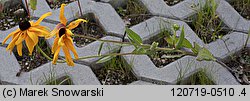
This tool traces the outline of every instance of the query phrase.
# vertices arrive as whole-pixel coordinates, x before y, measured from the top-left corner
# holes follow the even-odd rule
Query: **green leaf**
[[[189,42],[190,41],[185,38],[183,41],[182,46],[183,47],[185,47],[191,49],[193,48],[192,44]]]
[[[217,59],[215,58],[214,57],[208,49],[204,48],[202,48],[198,53],[197,58],[195,58],[199,61],[205,60],[208,61],[214,61]]]
[[[171,46],[173,46],[173,39],[170,35],[169,37],[165,37],[164,40]]]
[[[100,46],[98,51],[98,55],[101,55],[101,51],[104,43],[103,41]]]
[[[199,45],[199,43],[198,45],[195,41],[194,44],[194,48],[192,48],[193,53],[198,54],[198,53],[201,48]]]
[[[181,48],[183,42],[185,38],[185,37],[184,33],[185,35],[184,30],[184,26],[182,26],[180,37],[179,36],[178,41],[175,48],[177,49]]]
[[[183,56],[184,56],[184,54],[180,54],[178,55],[164,55],[160,58],[171,59],[175,58],[179,58]]]
[[[106,62],[110,60],[116,56],[113,56],[109,55],[111,56],[106,56],[102,58],[96,62],[97,64]]]
[[[146,52],[148,51],[143,48],[137,48],[131,53],[139,54],[143,54],[148,53]]]
[[[157,42],[153,42],[150,47],[150,51],[151,50],[157,49],[155,48],[158,47],[159,43]]]
[[[30,5],[32,10],[36,10],[37,0],[30,0]]]
[[[126,32],[128,35],[128,37],[132,43],[134,43],[138,45],[142,44],[142,40],[140,36],[130,29],[128,28],[126,28]]]

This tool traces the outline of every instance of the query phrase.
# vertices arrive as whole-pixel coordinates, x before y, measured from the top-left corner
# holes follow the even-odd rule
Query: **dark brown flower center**
[[[59,31],[59,37],[60,37],[66,33],[66,29],[65,28],[61,28]]]
[[[27,29],[31,27],[31,25],[29,21],[23,21],[19,23],[19,27],[21,31],[27,30]]]

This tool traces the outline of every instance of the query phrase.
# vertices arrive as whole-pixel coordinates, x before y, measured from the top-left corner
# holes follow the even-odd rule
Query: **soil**
[[[131,67],[126,63],[124,61],[121,57],[117,57],[112,59],[111,60],[104,64],[104,66],[97,70],[93,70],[97,77],[101,83],[101,84],[106,85],[126,85],[133,82],[134,81],[138,80],[137,79],[131,71]]]
[[[226,63],[226,65],[232,69],[234,72],[235,70],[235,74],[234,74],[236,78],[241,82],[239,83],[246,84],[250,84],[250,51],[246,49],[244,49],[244,51],[243,49],[239,55],[236,55],[232,56],[232,60]]]
[[[185,1],[183,0],[164,0],[164,1],[167,5],[172,6],[177,4],[181,2],[181,1]]]
[[[129,27],[133,26],[134,25],[139,24],[139,23],[144,21],[152,17],[152,15],[150,15],[145,7],[141,6],[137,0],[128,0],[127,4],[125,5],[127,6],[122,7],[118,7],[116,10],[123,20],[125,24]]]
[[[0,30],[6,30],[14,27],[18,25],[20,21],[27,20],[29,20],[28,13],[26,12],[24,7],[23,4],[19,4],[11,6],[11,8],[6,8],[1,12],[0,13]]]
[[[93,20],[88,20],[90,21],[81,25],[80,23],[79,26],[72,30],[72,33],[80,35],[82,35],[96,38],[97,39],[101,38],[105,36],[106,36],[106,34],[102,27],[95,21]],[[74,42],[77,47],[82,47],[96,40],[93,40],[81,37],[75,36],[74,35],[73,40]]]
[[[213,20],[213,24],[211,25],[208,24],[208,22],[203,22],[205,23],[201,26],[195,27],[195,25],[199,25],[200,24],[196,24],[195,21],[191,22],[193,23],[188,23],[188,24],[191,28],[198,36],[201,40],[203,40],[204,43],[208,44],[222,37],[227,34],[228,34],[229,30],[227,30],[227,26],[224,26],[224,25],[218,17],[217,19]],[[215,29],[218,28],[218,25],[221,30],[217,30],[217,32],[215,32]],[[219,24],[222,23],[221,25]],[[194,20],[196,19],[192,19]]]
[[[76,0],[46,0],[51,9],[57,9],[61,7],[61,4],[64,4],[62,3],[66,4],[70,3]]]
[[[23,46],[23,56],[19,56],[15,48],[13,51],[13,52],[15,56],[17,59],[18,63],[19,63],[21,68],[20,68],[19,72],[15,75],[18,76],[20,76],[22,72],[28,72],[44,64],[49,62],[49,60],[45,57],[39,52],[38,52],[36,48],[34,48],[34,50],[31,56],[29,54],[28,50],[26,46]],[[51,50],[47,47],[49,47],[45,41],[44,40],[46,39],[41,38],[40,40],[39,38],[39,42],[38,44],[43,51],[49,56],[52,58],[54,56],[51,54]]]
[[[239,12],[240,15],[241,13],[241,17],[242,16],[248,20],[250,20],[250,0],[232,0],[229,2],[235,9],[235,10]]]
[[[55,78],[50,78],[53,79],[46,82],[49,82],[45,84],[48,85],[72,85],[73,83],[69,76],[65,76],[60,78],[59,79],[53,80]]]
[[[154,63],[155,66],[159,68],[162,68],[170,63],[171,63],[179,59],[180,58],[182,57],[167,58],[163,58],[169,55],[179,55],[181,54],[176,52],[172,53],[166,53],[162,51],[158,51],[156,52],[152,55],[148,55],[153,63]],[[155,41],[159,43],[158,47],[170,47],[166,41],[165,42],[164,38],[161,38],[157,41]]]

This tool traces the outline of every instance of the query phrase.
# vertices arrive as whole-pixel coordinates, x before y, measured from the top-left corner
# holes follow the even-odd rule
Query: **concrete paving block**
[[[175,20],[159,17],[154,17],[147,20],[146,21],[132,27],[130,29],[137,33],[143,40],[144,42],[149,43],[151,42],[148,42],[153,40],[151,39],[158,36],[161,31],[165,29],[169,30],[171,29],[173,24],[178,24],[180,26],[184,26],[185,36],[185,38],[189,40],[191,43],[195,42],[202,46],[204,46],[204,44],[202,40],[200,39],[199,38],[186,23],[181,21]],[[181,34],[180,33],[180,31],[177,31],[177,35]]]
[[[100,1],[105,3],[109,3],[115,8],[120,7],[125,5],[128,0],[94,0],[96,1]]]
[[[204,67],[206,74],[215,84],[220,85],[240,85],[240,84],[236,79],[226,68],[215,62],[204,62],[200,65]]]
[[[248,20],[247,20],[240,15],[227,1],[223,0],[219,0],[219,4],[217,9],[216,11],[218,14],[221,20],[230,28],[234,30],[246,32],[247,33],[250,27],[250,21]]]
[[[125,24],[118,14],[117,14],[115,10],[111,5],[104,3],[96,3],[92,10],[92,13],[94,13],[96,17],[106,32],[114,35],[115,36],[122,37],[125,31]]]
[[[44,85],[46,82],[46,77],[47,79],[52,75],[54,75],[54,79],[58,79],[65,76],[69,76],[70,78],[70,79],[74,85],[100,85],[99,81],[98,80],[90,68],[86,66],[77,64],[73,67],[69,67],[65,62],[64,64],[52,65],[51,63],[47,63],[29,72],[22,73],[20,77],[15,77],[15,75],[13,72],[14,77],[9,77],[7,81],[4,82],[8,82],[5,84],[12,83],[10,84],[27,85]]]
[[[65,63],[62,64],[62,63],[56,65],[52,65],[51,61],[50,63],[45,64],[38,68],[26,73],[21,74],[21,76],[16,78],[18,80],[17,84],[23,84],[21,85],[28,84],[36,85],[39,84],[44,84],[46,83],[46,79],[44,79],[54,74],[55,75],[55,79],[58,79],[64,76],[69,76],[72,81],[74,85],[100,85],[100,83],[93,72],[92,71],[90,67],[78,64],[74,64],[76,65],[74,67],[70,67]]]
[[[173,6],[170,6],[166,4],[163,0],[140,0],[146,7],[149,11],[151,14],[156,15],[172,18],[177,19],[184,19],[194,14],[195,14],[195,10],[191,7],[198,4],[199,3],[203,4],[203,0],[186,0],[179,3]]]
[[[137,81],[135,81],[129,84],[130,85],[156,85],[152,83],[139,80]]]
[[[225,36],[221,39],[216,40],[216,41],[209,44],[208,43],[208,48],[213,55],[218,58],[222,60],[226,61],[229,57],[237,52],[238,52],[243,48],[247,38],[247,34],[238,32],[233,32]]]
[[[170,7],[165,4],[163,0],[140,0],[142,3],[147,9],[150,13],[154,15],[167,16],[167,17],[171,15],[169,15],[170,13],[170,9],[169,11]]]
[[[195,14],[197,9],[198,10],[200,9],[198,8],[194,8],[196,4],[197,5],[203,5],[204,1],[205,0],[185,0],[177,4],[170,8],[170,13],[173,18],[181,19],[185,19]]]
[[[217,12],[219,16],[222,21],[230,28],[234,29],[236,28],[238,23],[241,18],[239,14],[238,14],[236,10],[234,10],[233,6],[232,8],[230,4],[223,0],[221,0],[218,4],[218,6],[216,12],[216,14]]]
[[[16,84],[14,83],[19,81],[17,79],[13,79],[16,78],[16,73],[19,71],[20,67],[20,66],[13,53],[11,55],[9,52],[8,53],[4,47],[0,47],[0,61],[1,59],[0,64],[0,81],[4,84]]]

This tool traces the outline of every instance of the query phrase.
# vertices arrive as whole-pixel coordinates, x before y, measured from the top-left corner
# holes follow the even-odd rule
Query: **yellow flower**
[[[11,37],[12,37],[12,41],[9,44],[6,49],[8,51],[9,49],[10,53],[11,53],[16,44],[17,48],[17,49],[19,56],[22,56],[22,43],[25,39],[26,45],[29,51],[29,55],[33,55],[32,54],[34,47],[38,42],[38,37],[44,37],[50,34],[51,33],[47,30],[48,28],[44,26],[39,25],[42,20],[48,16],[49,16],[53,13],[49,12],[40,17],[36,22],[30,21],[21,21],[19,24],[19,28],[8,35],[4,40],[2,44],[6,44],[4,43]]]
[[[55,64],[58,58],[58,54],[59,54],[61,48],[62,48],[65,55],[66,61],[69,66],[74,66],[74,63],[71,57],[70,52],[71,51],[73,52],[75,59],[78,59],[78,55],[74,47],[72,38],[70,37],[74,34],[71,31],[71,29],[73,29],[78,26],[81,22],[87,22],[86,20],[82,19],[78,19],[72,22],[68,25],[66,27],[67,21],[67,20],[64,15],[64,6],[66,6],[66,4],[62,4],[60,10],[60,15],[59,20],[60,18],[60,23],[58,24],[57,25],[55,29],[51,32],[51,35],[47,36],[48,38],[52,37],[56,35],[56,38],[54,39],[54,43],[52,47],[52,53],[54,54],[53,61],[52,63]]]

